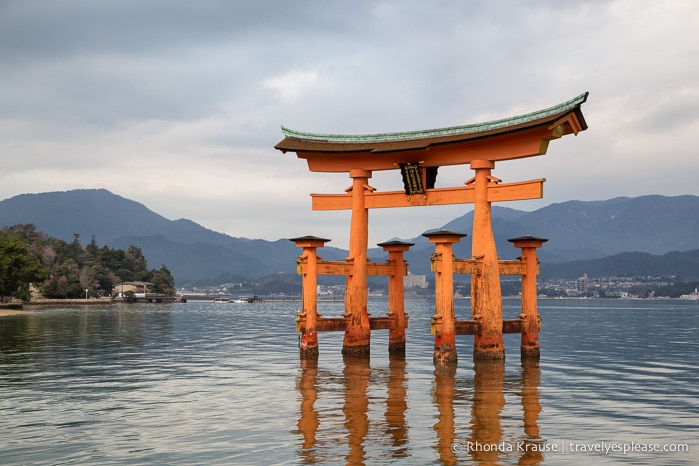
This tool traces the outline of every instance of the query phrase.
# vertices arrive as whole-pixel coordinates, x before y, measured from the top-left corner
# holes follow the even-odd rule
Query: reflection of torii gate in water
[[[491,202],[542,198],[544,179],[510,183],[503,183],[491,174],[496,162],[545,154],[550,141],[571,133],[577,134],[587,128],[580,108],[589,94],[585,94],[553,107],[519,116],[485,123],[423,131],[364,135],[313,134],[282,128],[285,138],[274,147],[283,152],[291,151],[307,161],[310,172],[347,172],[353,183],[344,194],[312,194],[313,210],[351,210],[349,256],[345,262],[324,262],[317,257],[316,250],[329,240],[310,236],[292,239],[304,252],[299,261],[299,271],[303,276],[303,310],[296,322],[301,335],[301,357],[316,357],[318,353],[317,331],[344,330],[343,355],[369,356],[371,329],[391,329],[389,344],[398,352],[404,351],[406,323],[403,304],[402,278],[406,271],[403,254],[412,244],[396,242],[381,243],[390,256],[385,264],[370,263],[367,259],[368,239],[368,209],[474,203],[474,216],[471,260],[452,258],[452,244],[459,241],[463,234],[446,231],[425,234],[437,246],[432,265],[436,275],[436,310],[432,325],[435,342],[434,358],[436,363],[456,362],[455,334],[474,334],[474,359],[504,359],[503,332],[522,332],[522,357],[539,357],[538,329],[539,325],[536,304],[536,275],[538,270],[535,250],[546,240],[527,236],[510,240],[522,250],[522,257],[516,261],[498,261],[491,219]],[[342,318],[321,318],[317,313],[316,282],[318,273],[346,275],[345,313]],[[518,321],[503,321],[500,273],[522,274],[522,313]],[[389,279],[389,317],[370,317],[367,311],[367,275],[387,275]],[[453,298],[453,273],[468,273],[472,275],[471,295],[472,321],[458,321],[454,319]],[[438,166],[469,164],[476,174],[460,187],[435,188],[435,180]],[[405,191],[380,192],[368,184],[374,170],[398,170],[402,173]]]

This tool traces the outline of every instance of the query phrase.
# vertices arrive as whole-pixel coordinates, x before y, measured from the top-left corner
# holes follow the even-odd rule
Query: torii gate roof
[[[588,128],[580,107],[587,100],[588,91],[578,96],[555,106],[518,116],[476,124],[406,132],[354,135],[309,133],[281,127],[285,138],[274,147],[284,153],[291,151],[296,152],[299,158],[307,159],[310,171],[331,172],[345,172],[352,169],[377,170],[397,169],[396,164],[420,161],[429,166],[464,164],[474,160],[506,160],[545,154],[550,140],[572,133],[576,134]]]

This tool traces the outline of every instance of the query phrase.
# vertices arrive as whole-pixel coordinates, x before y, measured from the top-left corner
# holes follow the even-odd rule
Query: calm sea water
[[[567,464],[696,464],[699,451],[699,303],[671,301],[540,300],[542,357],[538,367],[519,364],[519,335],[506,335],[507,360],[504,364],[473,364],[471,337],[456,337],[460,360],[455,371],[434,370],[429,322],[434,303],[412,299],[405,304],[411,317],[406,358],[402,360],[387,357],[387,331],[373,331],[370,361],[342,361],[342,333],[320,334],[320,359],[313,363],[299,361],[294,321],[298,303],[215,304],[208,302],[98,307],[37,308],[24,315],[0,317],[0,465],[113,464]],[[342,314],[341,303],[320,303],[320,312],[327,316]],[[505,302],[506,318],[516,316],[518,302]],[[383,301],[371,301],[372,315],[386,313]],[[457,316],[467,317],[469,301],[457,301]]]

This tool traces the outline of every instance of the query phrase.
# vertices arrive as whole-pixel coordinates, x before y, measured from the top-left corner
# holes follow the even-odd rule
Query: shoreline
[[[0,308],[0,317],[11,316],[16,316],[29,313],[29,311],[25,311],[24,309],[11,309],[4,307],[6,308]]]
[[[55,305],[85,305],[112,304],[113,300],[110,298],[105,298],[103,299],[99,298],[77,299],[47,299],[43,298],[33,300],[23,303],[25,307],[26,306]]]

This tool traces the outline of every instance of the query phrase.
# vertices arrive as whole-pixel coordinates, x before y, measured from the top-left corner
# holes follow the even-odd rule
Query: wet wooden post
[[[522,312],[519,317],[522,321],[521,342],[521,359],[534,359],[538,360],[540,357],[540,351],[538,335],[539,332],[540,320],[537,309],[537,288],[538,260],[536,254],[536,249],[541,248],[544,242],[549,240],[526,235],[521,237],[508,239],[517,248],[522,248],[521,260],[524,266],[524,271],[521,278],[522,306]]]
[[[453,243],[458,243],[466,234],[445,230],[441,230],[422,234],[435,244],[435,252],[432,258],[432,266],[435,273],[435,314],[432,318],[431,324],[434,337],[434,345],[433,362],[437,365],[449,365],[457,362],[457,353],[455,345],[455,326],[453,280]]]
[[[499,181],[491,176],[491,171],[494,167],[494,162],[487,160],[472,160],[471,167],[476,172],[472,182],[474,186],[474,215],[472,235],[472,258],[482,260],[482,272],[478,274],[472,274],[471,289],[472,318],[479,323],[479,331],[474,337],[474,347],[473,356],[474,360],[497,360],[505,358],[504,346],[502,330],[502,301],[498,258],[492,226],[491,211],[491,203],[489,199],[489,187],[497,185]]]
[[[398,241],[390,241],[378,244],[384,251],[388,252],[388,263],[393,266],[393,271],[388,277],[388,316],[393,318],[394,325],[389,331],[389,344],[388,348],[389,354],[396,355],[404,355],[406,342],[405,339],[405,331],[408,326],[407,316],[405,312],[404,293],[404,277],[406,273],[407,264],[404,259],[404,252],[409,250],[413,243]]]
[[[302,264],[305,264],[302,275],[302,312],[297,318],[298,326],[297,330],[301,333],[299,345],[301,359],[315,359],[319,356],[317,329],[318,314],[317,309],[317,248],[322,247],[330,240],[313,236],[306,236],[289,239],[295,243],[296,247],[303,248],[303,253],[297,261],[300,270]]]
[[[374,190],[368,184],[368,180],[371,176],[371,171],[360,169],[353,169],[348,173],[353,180],[352,188],[348,188],[352,195],[351,212],[351,219],[348,260],[353,264],[352,273],[346,277],[345,306],[345,316],[348,320],[343,342],[342,354],[348,356],[369,357],[370,351],[370,337],[371,333],[367,305],[367,273],[368,225],[368,211],[365,201],[365,192]]]

